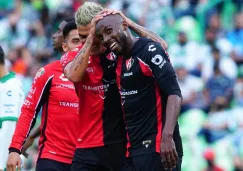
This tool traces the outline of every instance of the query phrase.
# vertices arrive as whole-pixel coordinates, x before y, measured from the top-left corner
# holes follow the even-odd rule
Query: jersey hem
[[[103,143],[95,144],[89,145],[91,144],[87,145],[76,145],[76,149],[81,148],[89,148],[100,147],[112,144],[123,143],[127,141],[125,140],[118,140],[116,141]]]

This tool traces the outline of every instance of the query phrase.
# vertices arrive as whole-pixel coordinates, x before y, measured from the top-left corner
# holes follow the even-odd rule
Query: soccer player
[[[5,64],[4,52],[1,46],[0,47],[0,171],[3,171],[6,165],[6,163],[8,155],[8,146],[10,145],[12,136],[14,132],[16,124],[16,122],[18,119],[21,106],[23,104],[24,98],[24,93],[23,91],[21,82],[17,79],[15,73],[11,72],[9,72]]]
[[[77,139],[78,119],[78,100],[73,83],[71,82],[65,77],[59,60],[42,67],[39,71],[38,71],[34,79],[31,90],[30,90],[22,108],[21,113],[9,150],[9,156],[7,164],[7,171],[16,171],[16,166],[20,167],[21,162],[20,157],[22,147],[31,130],[35,124],[37,115],[40,109],[42,108],[41,129],[41,133],[39,143],[39,155],[36,168],[36,171],[68,171],[70,168],[74,152]],[[74,21],[68,22],[65,21],[66,24],[61,23],[60,26],[65,26],[64,28],[59,26],[59,30],[55,33],[53,46],[58,49],[62,46],[65,52],[75,48],[80,45],[80,41],[76,25]],[[60,40],[64,40],[62,44],[61,44]],[[54,41],[56,37],[58,41]],[[63,28],[63,34],[61,33]]]
[[[76,90],[79,97],[80,113],[80,120],[78,141],[72,165],[72,171],[97,170],[115,171],[119,170],[124,166],[125,156],[125,147],[126,141],[124,120],[121,106],[120,97],[116,81],[116,75],[115,71],[117,63],[117,58],[113,53],[109,53],[103,45],[99,38],[95,36],[94,22],[102,18],[102,16],[95,18],[91,24],[91,20],[104,9],[101,6],[97,4],[89,2],[85,2],[78,10],[75,15],[75,18],[78,29],[79,35],[83,44],[79,48],[64,54],[61,60],[64,70],[65,76],[70,80],[75,83]],[[149,36],[159,41],[164,41],[156,35],[148,31],[142,27],[135,24],[131,20],[126,19],[130,21],[130,27],[141,36]],[[104,13],[110,12],[105,10]]]
[[[181,170],[181,161],[178,162],[178,156],[182,158],[182,144],[177,121],[181,105],[182,99],[181,92],[176,77],[175,73],[171,65],[166,51],[157,43],[149,39],[143,38],[137,38],[132,35],[127,24],[119,14],[106,16],[97,23],[96,28],[97,35],[102,37],[106,47],[117,55],[124,57],[118,57],[118,65],[116,70],[117,76],[117,80],[120,92],[123,110],[125,115],[126,125],[128,136],[128,151],[127,155],[129,159],[123,171],[137,170],[150,171],[157,171],[167,169]]]

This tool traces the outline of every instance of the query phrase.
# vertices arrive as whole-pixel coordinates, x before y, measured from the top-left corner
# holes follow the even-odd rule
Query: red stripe
[[[161,99],[160,90],[157,84],[158,83],[155,83],[156,87],[155,86],[156,92],[156,99],[157,115],[157,127],[158,131],[156,137],[156,152],[160,152],[160,145],[162,133],[162,106]]]
[[[142,71],[144,74],[144,75],[148,76],[152,76],[152,72],[148,65],[143,61],[139,58],[138,57],[140,67]]]
[[[123,59],[122,57],[118,57],[118,61],[116,70],[117,78],[117,84],[120,91],[120,83],[121,79],[120,79],[122,71],[122,63]],[[126,133],[127,141],[127,147],[126,154],[127,158],[129,156],[129,152],[128,150],[131,146],[129,138],[128,132]],[[123,107],[122,105],[123,117],[125,121],[126,127],[127,125],[125,117],[125,113]],[[121,100],[122,102],[122,99]]]

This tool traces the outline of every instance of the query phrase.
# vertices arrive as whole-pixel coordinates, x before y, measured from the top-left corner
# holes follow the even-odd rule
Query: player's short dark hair
[[[4,65],[5,63],[4,52],[0,44],[0,65]]]
[[[67,23],[63,29],[63,33],[64,39],[66,39],[70,31],[78,29],[77,28],[75,21],[71,21]]]

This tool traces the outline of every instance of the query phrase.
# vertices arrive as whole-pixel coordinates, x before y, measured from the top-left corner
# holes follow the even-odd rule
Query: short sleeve
[[[150,42],[144,47],[142,55],[139,59],[142,62],[140,62],[148,67],[150,72],[152,72],[152,75],[158,84],[159,88],[160,86],[161,91],[167,95],[177,95],[181,97],[181,93],[175,72],[170,62],[169,57],[166,51],[162,48],[160,44],[154,42]]]
[[[83,46],[80,46],[76,48],[68,52],[67,52],[62,56],[60,61],[61,63],[62,68],[64,69],[67,65],[69,63],[72,61],[73,61],[73,60],[76,56],[82,47]]]

